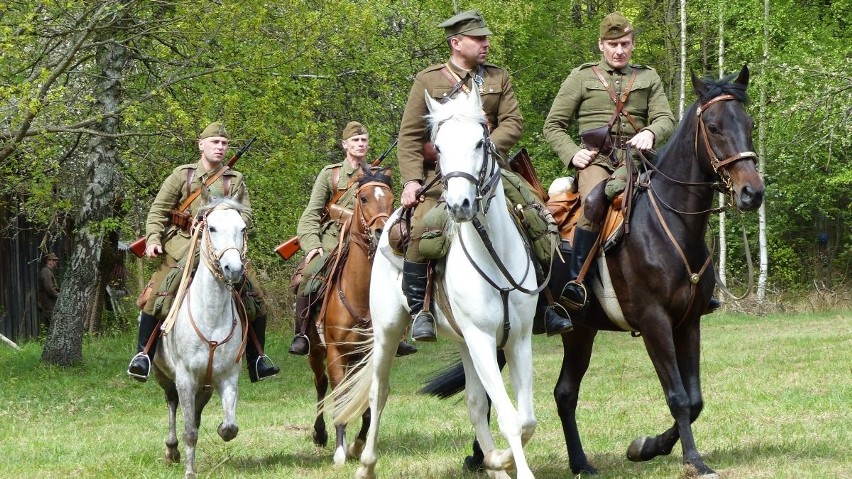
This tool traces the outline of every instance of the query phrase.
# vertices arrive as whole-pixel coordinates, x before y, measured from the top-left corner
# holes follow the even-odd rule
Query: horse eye
[[[484,140],[479,140],[476,145],[475,147],[476,149],[480,149],[482,148],[484,144]]]
[[[719,134],[720,133],[720,129],[718,127],[715,123],[709,123],[707,126],[707,127],[711,133],[715,134]]]

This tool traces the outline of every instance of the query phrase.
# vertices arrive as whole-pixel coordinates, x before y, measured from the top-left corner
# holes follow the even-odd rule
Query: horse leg
[[[371,418],[371,412],[369,408],[362,414],[362,424],[355,439],[350,446],[346,456],[350,457],[358,457],[363,452]]]
[[[332,389],[336,388],[343,379],[345,373],[343,356],[335,343],[327,344],[326,359],[328,364],[327,369]],[[341,466],[345,464],[347,455],[346,434],[346,425],[335,425],[335,445],[333,461],[336,466]]]
[[[478,440],[474,438],[472,449],[472,455],[466,457],[464,461],[464,466],[466,470],[473,472],[481,472],[483,468],[484,453]],[[502,371],[505,366],[506,362],[505,352],[501,349],[497,351],[497,359],[499,368]],[[491,401],[486,393],[487,405],[487,412],[486,419],[489,425],[491,421]]]
[[[165,443],[166,447],[164,458],[168,463],[179,463],[180,459],[180,453],[178,447],[178,442],[176,434],[176,421],[177,409],[179,402],[178,394],[172,382],[167,389],[164,385],[164,391],[169,413],[169,432]]]
[[[318,342],[313,342],[309,352],[308,361],[311,368],[314,374],[314,381],[317,403],[316,417],[314,422],[312,438],[315,445],[322,447],[326,447],[328,440],[328,436],[323,411],[323,402],[326,396],[328,389],[328,376],[326,375],[325,356],[324,348]]]
[[[583,448],[577,425],[576,416],[580,385],[589,365],[594,339],[598,331],[578,326],[570,332],[562,335],[563,351],[563,359],[560,373],[553,392],[558,414],[561,422],[569,459],[569,465],[573,474],[597,474],[598,470],[590,464]]]
[[[536,430],[537,422],[534,411],[533,398],[532,347],[529,335],[525,338],[511,342],[507,352],[507,360],[510,365],[510,376],[516,396],[518,419],[521,430],[521,441],[524,446],[531,438]]]
[[[523,450],[522,433],[518,415],[506,391],[496,359],[494,352],[496,348],[494,336],[472,331],[470,335],[466,330],[465,338],[475,370],[482,384],[490,398],[497,413],[497,418],[500,431],[509,443],[510,451],[501,452],[494,450],[486,453],[484,463],[487,469],[511,468],[512,461],[517,469],[517,479],[527,479],[533,477]],[[531,357],[527,363],[531,365]],[[483,438],[478,436],[481,443]]]
[[[691,425],[698,417],[703,408],[703,399],[701,393],[699,368],[700,356],[700,323],[695,320],[674,333],[674,340],[669,343],[644,336],[646,345],[664,390],[670,411],[675,420],[675,424],[659,436],[637,438],[631,444],[628,450],[628,458],[633,461],[647,461],[659,455],[668,455],[675,444],[680,438],[683,452],[683,463],[694,467],[699,477],[706,478],[715,478],[719,475],[705,463],[697,449]],[[651,352],[651,348],[662,353],[657,356]]]
[[[227,442],[235,438],[238,434],[239,428],[236,419],[236,408],[238,397],[237,381],[239,373],[238,369],[233,375],[225,379],[220,383],[219,392],[224,413],[224,418],[222,423],[218,427],[217,432],[222,439]]]
[[[179,400],[182,409],[184,421],[185,474],[185,478],[192,478],[196,477],[195,461],[195,450],[198,438],[198,425],[200,422],[200,414],[197,414],[195,405],[196,395],[192,392],[193,386],[190,381],[181,377],[189,374],[186,372],[179,372],[176,378],[176,388],[178,392]]]

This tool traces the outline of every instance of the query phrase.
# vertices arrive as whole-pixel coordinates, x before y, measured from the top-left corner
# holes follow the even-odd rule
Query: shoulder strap
[[[612,100],[616,104],[616,108],[608,124],[611,128],[619,114],[623,109],[626,102],[629,96],[637,74],[637,70],[634,68],[628,81],[626,89],[622,92],[621,97],[617,96],[603,76],[596,64],[591,67],[591,68],[606,90]],[[639,129],[631,115],[626,110],[624,113],[634,130],[634,131],[638,133]]]
[[[203,187],[208,187],[214,183],[226,171],[230,169],[227,165],[223,165],[215,174],[207,178],[202,187],[193,191],[180,205],[176,211],[182,212],[186,210],[195,200],[200,194]],[[188,172],[187,179],[189,184],[191,180]],[[194,168],[193,170],[193,176],[194,174]],[[189,188],[188,184],[187,188]]]

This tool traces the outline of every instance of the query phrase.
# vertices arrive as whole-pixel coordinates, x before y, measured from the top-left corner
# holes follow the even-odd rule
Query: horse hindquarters
[[[570,333],[562,335],[563,351],[563,360],[560,374],[554,389],[554,396],[566,443],[570,468],[574,474],[586,473],[595,475],[598,471],[589,463],[583,448],[576,420],[576,412],[581,382],[589,366],[594,340],[598,330],[581,327],[575,327]]]

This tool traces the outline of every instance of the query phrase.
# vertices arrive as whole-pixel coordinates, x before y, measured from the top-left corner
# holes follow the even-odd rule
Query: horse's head
[[[198,212],[201,222],[196,224],[203,228],[201,243],[201,257],[203,262],[217,278],[228,283],[234,283],[240,281],[244,275],[246,248],[246,224],[240,213],[249,209],[237,201],[227,198],[221,198],[213,200],[200,208]]]
[[[462,94],[443,104],[435,102],[426,91],[426,102],[430,113],[427,117],[431,131],[432,140],[439,155],[439,161],[444,189],[444,198],[455,221],[460,222],[469,221],[479,212],[479,201],[489,201],[497,181],[500,177],[499,169],[492,153],[492,147],[478,89],[476,87],[468,94]]]
[[[374,170],[363,163],[361,167],[364,174],[358,180],[353,217],[352,233],[363,235],[369,253],[373,252],[377,246],[387,219],[393,210],[394,196],[392,190],[392,179],[389,173],[389,168]]]
[[[726,188],[733,193],[737,207],[743,210],[755,210],[761,205],[764,193],[764,184],[756,168],[757,156],[754,149],[752,138],[754,122],[743,106],[749,100],[746,93],[749,77],[749,70],[745,65],[734,80],[732,75],[717,81],[701,80],[692,74],[693,88],[698,97],[696,112],[697,124],[695,135],[696,154],[704,170],[713,175],[721,178]]]

